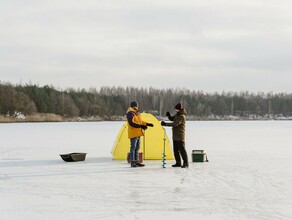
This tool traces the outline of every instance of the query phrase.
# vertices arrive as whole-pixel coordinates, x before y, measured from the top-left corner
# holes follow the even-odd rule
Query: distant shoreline
[[[91,122],[112,121],[126,121],[126,118],[122,116],[115,116],[104,118],[98,116],[86,117],[61,117],[63,116],[47,113],[49,114],[45,114],[36,114],[28,116],[23,116],[19,117],[15,116],[6,116],[0,115],[0,123],[30,123],[53,122]],[[292,117],[286,117],[282,115],[267,115],[261,116],[257,115],[241,116],[216,116],[212,115],[207,117],[189,116],[187,121],[288,121],[292,120]],[[165,117],[162,117],[156,116],[159,120],[169,120]]]

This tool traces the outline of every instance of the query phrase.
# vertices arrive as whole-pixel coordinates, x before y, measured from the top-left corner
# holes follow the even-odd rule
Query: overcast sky
[[[127,86],[165,88],[184,88],[193,90],[214,91],[237,91],[292,92],[292,0],[196,0],[86,0],[82,1],[78,0],[0,0],[0,73],[2,82],[23,83],[31,82],[42,86],[48,84],[60,88],[85,88],[107,86]]]

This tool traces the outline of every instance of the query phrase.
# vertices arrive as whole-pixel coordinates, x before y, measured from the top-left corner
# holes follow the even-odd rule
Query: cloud
[[[258,0],[236,1],[232,0],[218,1],[213,0],[201,1],[156,1],[152,0],[144,2],[131,0],[123,1],[88,1],[84,2],[63,0],[53,1],[20,1],[12,0],[1,4],[0,11],[0,28],[3,30],[0,37],[0,63],[1,79],[14,82],[25,81],[29,80],[43,84],[51,84],[63,87],[84,87],[108,85],[129,85],[165,87],[178,87],[199,88],[203,90],[230,89],[234,90],[247,88],[253,90],[260,89],[258,85],[259,81],[266,85],[261,88],[269,91],[274,89],[287,91],[291,91],[291,63],[292,28],[291,24],[292,16],[289,10],[292,6],[290,1],[268,1]]]

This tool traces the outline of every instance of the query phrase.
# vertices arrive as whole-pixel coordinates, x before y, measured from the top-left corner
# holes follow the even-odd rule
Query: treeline
[[[157,89],[153,88],[119,87],[103,87],[98,90],[94,88],[88,90],[82,89],[77,90],[73,89],[59,90],[47,85],[42,87],[33,84],[19,85],[14,85],[7,83],[0,83],[0,115],[13,116],[18,113],[26,115],[37,113],[51,113],[67,117],[87,117],[98,116],[104,119],[112,119],[120,116],[124,116],[129,104],[133,100],[138,100],[141,111],[150,112],[158,116],[164,116],[166,111],[173,111],[176,103],[182,102],[187,111],[190,118],[205,118],[211,115],[222,116],[231,115],[244,116],[252,114],[259,115],[282,115],[287,117],[292,115],[292,94],[282,93],[251,93],[246,91],[242,92],[207,93],[200,91],[193,91],[185,89]]]

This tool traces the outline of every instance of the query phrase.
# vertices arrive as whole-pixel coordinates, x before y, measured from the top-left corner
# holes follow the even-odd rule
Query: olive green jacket
[[[169,120],[174,122],[168,123],[166,123],[166,126],[170,126],[172,127],[173,135],[173,140],[176,141],[181,141],[185,142],[185,129],[186,117],[186,113],[185,109],[182,109],[182,110],[178,112],[173,116],[168,117]]]

